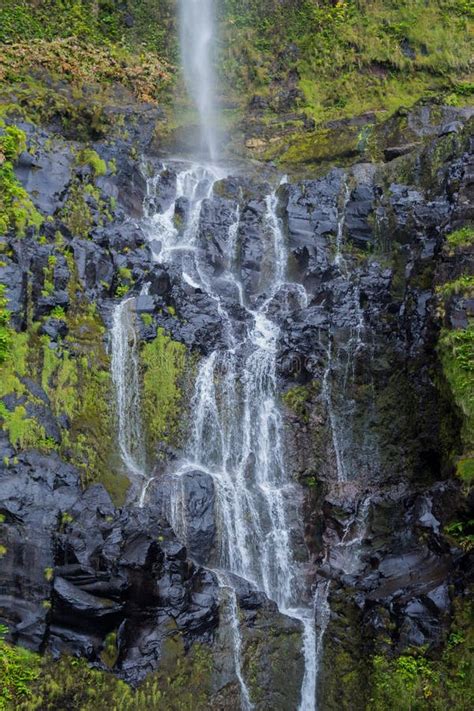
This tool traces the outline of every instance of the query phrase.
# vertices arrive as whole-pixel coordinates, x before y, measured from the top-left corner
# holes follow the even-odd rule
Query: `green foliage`
[[[2,711],[8,709],[14,709],[16,701],[29,697],[31,693],[30,688],[31,684],[37,679],[40,673],[40,669],[37,656],[26,650],[19,647],[13,647],[5,642],[4,638],[8,630],[4,625],[0,625],[0,708]]]
[[[54,443],[46,437],[45,429],[33,418],[28,417],[24,405],[17,405],[12,412],[5,407],[4,402],[0,402],[0,421],[3,430],[7,432],[11,443],[14,447],[21,450],[33,447],[44,450],[48,450],[54,448]]]
[[[101,159],[98,154],[94,150],[85,148],[78,155],[78,161],[80,165],[87,165],[91,167],[93,171],[95,176],[104,176],[107,171],[107,165],[105,160]]]
[[[52,40],[65,37],[76,37],[96,45],[116,43],[141,50],[145,48],[161,52],[174,50],[173,41],[167,28],[175,11],[174,4],[168,0],[157,2],[150,0],[130,0],[125,4],[116,3],[109,0],[21,0],[2,0],[0,11],[0,42],[13,42],[19,39],[34,40]],[[127,19],[130,15],[134,21],[131,28]]]
[[[173,340],[160,328],[155,339],[143,346],[141,353],[144,373],[143,378],[143,405],[147,429],[150,442],[155,444],[162,441],[173,442],[179,434],[182,398],[181,386],[186,366],[186,347],[182,344]]]
[[[450,248],[455,249],[473,246],[474,244],[474,227],[470,226],[466,226],[453,232],[448,235],[446,239],[446,243]]]
[[[221,3],[222,47],[219,63],[224,87],[235,87],[234,101],[251,99],[255,94],[264,97],[267,107],[260,119],[264,125],[275,124],[275,114],[282,115],[288,110],[280,105],[281,89],[295,82],[300,94],[294,107],[315,119],[316,123],[358,115],[371,111],[393,111],[402,106],[410,106],[423,96],[446,94],[458,105],[471,100],[468,78],[472,60],[471,28],[474,13],[458,0],[441,0],[429,3],[424,0],[403,0],[399,3],[380,0],[299,1],[275,0],[225,0]],[[275,155],[288,145],[288,126],[281,139],[272,147]],[[304,145],[299,149],[295,144],[292,163],[305,156]],[[295,126],[294,137],[300,133],[304,142],[306,132]]]
[[[4,124],[0,124],[0,126],[4,128],[4,134],[0,140],[0,149],[5,159],[12,162],[16,161],[22,152],[26,150],[26,135],[22,130],[14,126],[5,126]]]
[[[210,650],[197,644],[185,656],[183,644],[179,640],[169,639],[164,642],[163,654],[159,671],[151,675],[135,690],[112,675],[90,668],[85,660],[64,656],[57,661],[48,656],[42,657],[17,647],[11,646],[0,640],[0,710],[5,711],[63,711],[67,710],[96,711],[98,706],[107,708],[112,711],[202,711],[208,708],[212,662]],[[114,644],[114,632],[106,638],[105,644]]]
[[[150,315],[152,314],[144,313],[142,315],[141,313],[141,318],[144,325],[149,327],[150,326],[153,324],[153,317]]]
[[[8,304],[8,300],[5,296],[5,285],[0,284],[0,366],[5,360],[7,356],[12,336],[10,326],[9,328],[10,314],[7,308]]]
[[[62,310],[56,314],[67,321],[68,337],[53,350],[47,336],[38,336],[34,323],[26,333],[18,333],[6,326],[8,345],[1,368],[0,398],[8,394],[25,397],[34,405],[34,398],[20,380],[27,374],[38,381],[48,395],[53,413],[58,418],[66,416],[70,424],[69,428],[61,430],[61,444],[57,445],[48,439],[41,424],[27,415],[24,404],[19,405],[11,412],[0,402],[1,427],[8,432],[11,443],[19,450],[33,447],[45,450],[58,448],[62,456],[79,468],[84,485],[94,482],[102,482],[117,505],[123,504],[129,485],[128,477],[114,472],[114,442],[115,434],[111,408],[113,398],[109,359],[105,351],[104,340],[105,329],[94,307],[82,300],[72,257],[66,253],[66,258],[73,276],[69,285],[70,305],[67,314]],[[49,260],[47,269],[54,268],[56,258],[52,255]]]
[[[309,384],[301,386],[295,386],[286,391],[282,397],[284,404],[292,411],[304,422],[308,422],[311,412],[311,400],[314,395],[318,393],[319,389],[319,383],[313,380]]]
[[[444,373],[452,391],[453,398],[463,415],[463,441],[467,452],[474,448],[474,325],[465,329],[451,330],[443,329],[440,336],[438,349]],[[471,476],[471,465],[465,465],[460,468],[460,473],[464,471],[466,478]]]
[[[0,235],[11,229],[15,230],[19,237],[24,236],[26,230],[29,226],[38,229],[44,220],[34,206],[28,194],[21,185],[14,173],[13,164],[20,154],[26,147],[26,137],[24,132],[13,126],[8,126],[0,119],[0,163]]]
[[[472,612],[469,602],[457,601],[451,633],[442,655],[437,659],[429,659],[419,650],[391,659],[381,655],[374,656],[373,662],[372,693],[366,711],[444,711],[450,707],[459,711],[469,711],[474,705],[474,693],[472,683],[473,660],[472,655],[473,648]]]
[[[456,463],[456,473],[465,483],[469,485],[474,483],[474,457],[465,457],[460,459]]]
[[[474,549],[474,519],[470,519],[465,521],[454,521],[445,526],[444,530],[447,535],[454,539],[457,545],[467,551]],[[473,465],[474,469],[474,460],[471,460]]]
[[[449,297],[449,296],[462,294],[463,295],[470,296],[474,295],[474,276],[462,275],[455,280],[444,284],[436,288],[437,293],[444,297]]]
[[[120,267],[118,270],[118,283],[115,290],[115,295],[119,298],[124,297],[129,291],[131,287],[132,277],[132,273],[130,269],[126,267]]]

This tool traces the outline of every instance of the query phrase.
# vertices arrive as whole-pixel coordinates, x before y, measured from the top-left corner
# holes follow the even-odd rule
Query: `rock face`
[[[454,599],[466,586],[467,557],[443,532],[462,504],[461,486],[451,474],[451,454],[459,447],[460,417],[444,387],[435,349],[439,326],[435,283],[459,276],[473,266],[470,251],[452,258],[442,252],[443,235],[472,219],[473,160],[467,115],[452,109],[449,126],[418,125],[418,110],[411,123],[418,144],[407,146],[390,132],[388,164],[334,168],[322,177],[281,185],[276,192],[292,288],[280,289],[268,302],[268,312],[280,327],[277,365],[287,437],[287,465],[304,490],[305,539],[292,542],[308,578],[302,584],[327,593],[330,611],[320,663],[319,693],[321,709],[365,708],[373,653],[397,654],[414,647],[437,651],[446,641]],[[2,419],[25,408],[25,416],[43,427],[37,446],[9,440],[5,428],[0,439],[0,506],[2,539],[0,617],[10,628],[12,640],[35,650],[81,654],[99,668],[107,668],[101,656],[111,634],[116,634],[116,659],[112,671],[134,685],[159,666],[164,641],[180,636],[187,651],[196,641],[210,646],[214,652],[213,709],[235,709],[239,697],[229,619],[229,599],[215,575],[208,571],[217,543],[214,483],[208,472],[190,468],[176,482],[167,476],[179,454],[168,440],[153,454],[156,480],[146,507],[114,506],[106,488],[121,472],[110,460],[103,484],[88,485],[86,464],[80,471],[70,463],[71,443],[80,425],[98,449],[102,444],[87,416],[97,391],[86,397],[79,426],[71,423],[69,399],[52,397],[51,378],[82,401],[84,382],[67,377],[68,356],[80,361],[89,323],[77,323],[76,304],[110,328],[113,307],[124,294],[136,296],[137,328],[141,341],[151,342],[161,331],[185,345],[193,363],[225,343],[226,325],[216,301],[173,266],[153,263],[163,245],[151,240],[148,213],[165,213],[175,201],[178,165],[163,166],[154,156],[143,161],[159,179],[149,184],[125,141],[93,145],[100,158],[116,161],[116,171],[98,177],[75,161],[72,146],[26,127],[36,146],[35,156],[22,155],[16,170],[41,211],[50,215],[40,238],[31,231],[22,239],[5,235],[0,271],[15,329],[31,334],[43,356],[43,378],[26,375],[2,396]],[[236,332],[244,334],[251,320],[234,281],[222,278],[233,249],[248,308],[268,296],[270,184],[255,175],[219,180],[202,208],[197,246],[202,273],[233,318]],[[234,585],[242,636],[242,666],[257,710],[297,709],[302,677],[301,628],[263,595],[236,578]],[[465,327],[473,313],[472,300],[458,295],[444,314],[451,327]],[[182,509],[176,513],[176,532],[169,526],[174,487],[181,486]],[[178,227],[186,221],[190,205],[178,200],[173,218]],[[101,330],[93,344],[100,361],[108,339]],[[65,369],[47,371],[53,353]],[[281,95],[283,105],[294,103],[294,95]]]
[[[159,665],[162,644],[167,637],[180,634],[188,647],[195,641],[209,642],[218,623],[218,590],[215,577],[191,562],[183,545],[178,542],[168,523],[147,509],[117,511],[104,488],[98,484],[82,492],[77,472],[54,455],[47,456],[31,452],[18,456],[18,463],[3,469],[0,480],[1,509],[5,519],[7,553],[2,561],[2,575],[8,583],[3,589],[1,601],[2,617],[9,625],[14,640],[32,649],[50,650],[55,654],[65,651],[83,655],[92,662],[103,666],[100,656],[107,637],[114,631],[117,635],[117,658],[115,669],[125,680],[135,683]]]

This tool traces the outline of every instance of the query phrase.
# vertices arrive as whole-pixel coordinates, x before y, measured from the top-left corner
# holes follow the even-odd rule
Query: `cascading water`
[[[213,44],[214,29],[213,10],[213,0],[179,0],[181,17],[181,35],[180,39],[183,70],[188,90],[194,101],[199,114],[201,139],[201,148],[203,156],[213,163],[217,157],[215,99],[215,79],[211,55]]]
[[[220,284],[225,281],[234,287],[241,306],[246,309],[249,324],[243,338],[235,331],[232,318],[206,270],[199,243],[200,214],[206,198],[211,195],[214,182],[221,177],[215,170],[192,165],[178,173],[176,202],[184,198],[189,206],[186,224],[177,227],[173,218],[173,205],[163,214],[153,214],[153,197],[157,181],[150,181],[148,209],[150,241],[156,248],[155,258],[161,262],[169,261],[181,267],[184,280],[204,291],[215,300],[225,326],[226,347],[214,351],[201,362],[191,404],[193,423],[188,445],[178,468],[174,473],[174,486],[168,514],[176,531],[185,541],[187,528],[180,481],[184,474],[197,469],[211,476],[215,487],[218,536],[217,553],[211,562],[224,590],[231,582],[223,583],[223,571],[228,571],[248,581],[277,603],[280,611],[300,621],[303,626],[305,668],[300,711],[314,711],[316,678],[315,655],[316,637],[313,606],[308,602],[300,580],[304,577],[294,558],[289,534],[288,503],[298,500],[298,493],[287,472],[283,448],[283,423],[278,404],[276,363],[279,328],[270,316],[271,307],[277,297],[284,304],[291,292],[306,306],[306,295],[301,285],[286,282],[287,253],[277,210],[277,197],[275,191],[266,197],[263,229],[267,238],[270,264],[266,278],[266,291],[256,308],[249,307],[243,285],[239,280],[235,254],[239,220],[239,211],[228,231],[227,269],[219,275]],[[250,699],[243,675],[240,661],[241,641],[236,632],[239,623],[236,615],[233,620],[236,675],[240,683],[242,708],[249,708]],[[236,606],[226,592],[227,610],[236,612]]]
[[[115,309],[113,316],[113,325],[111,333],[112,368],[112,377],[116,392],[118,427],[118,441],[121,458],[128,471],[136,482],[141,484],[146,477],[146,458],[141,418],[138,339],[135,324],[134,298],[130,298],[121,302]]]
[[[218,542],[214,559],[210,561],[220,585],[232,633],[235,673],[240,686],[242,708],[247,711],[253,707],[244,676],[241,657],[242,643],[236,593],[229,573],[244,579],[277,603],[280,612],[301,621],[305,667],[299,711],[314,711],[316,690],[316,635],[314,610],[305,586],[302,569],[295,559],[290,538],[289,507],[298,505],[298,489],[292,482],[285,465],[283,445],[283,423],[278,403],[277,374],[277,345],[280,328],[270,315],[275,301],[284,309],[291,293],[306,306],[306,295],[302,286],[286,282],[287,256],[284,237],[277,214],[277,196],[275,191],[266,197],[263,229],[267,247],[264,284],[257,300],[250,305],[243,285],[237,276],[236,251],[240,215],[237,206],[233,222],[228,229],[227,259],[224,272],[219,275],[220,283],[226,282],[247,314],[246,332],[235,328],[234,321],[209,271],[200,243],[200,215],[206,200],[212,195],[214,184],[226,174],[213,165],[216,154],[215,121],[211,51],[213,28],[211,0],[180,0],[182,62],[188,87],[198,109],[206,165],[188,164],[178,168],[175,201],[162,214],[154,207],[154,197],[159,176],[150,180],[145,209],[149,229],[150,243],[156,262],[170,262],[181,270],[183,281],[204,292],[215,301],[223,322],[226,343],[201,361],[191,404],[193,425],[188,444],[173,475],[174,488],[170,496],[168,515],[178,535],[186,541],[187,526],[181,481],[184,474],[197,469],[212,477],[215,489]],[[134,329],[132,304],[127,300],[116,308],[112,335],[114,381],[116,385],[119,416],[119,441],[123,460],[131,473],[144,477],[145,467],[139,409],[138,347]],[[182,225],[176,225],[175,214],[179,200],[188,207]],[[144,503],[149,490],[150,479],[142,488],[140,503]]]

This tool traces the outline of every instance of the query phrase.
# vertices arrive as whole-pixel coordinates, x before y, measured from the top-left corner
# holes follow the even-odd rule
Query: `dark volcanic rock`
[[[97,485],[82,493],[77,472],[54,455],[47,456],[29,452],[19,456],[18,463],[2,467],[0,474],[0,509],[6,520],[1,526],[7,552],[0,562],[4,584],[0,601],[1,620],[9,625],[12,638],[33,649],[67,650],[84,654],[92,661],[100,662],[99,656],[107,633],[120,628],[119,658],[117,669],[128,681],[135,682],[159,664],[161,644],[174,628],[180,631],[187,645],[196,641],[211,642],[217,623],[217,583],[211,574],[198,568],[187,559],[186,549],[178,543],[168,524],[148,509],[116,511],[104,489]],[[144,635],[148,638],[146,648],[137,641]]]

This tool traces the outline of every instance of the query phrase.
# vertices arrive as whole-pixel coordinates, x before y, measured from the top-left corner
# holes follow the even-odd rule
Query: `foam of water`
[[[213,163],[217,157],[215,93],[215,77],[213,69],[212,55],[214,31],[213,8],[213,0],[179,0],[180,7],[181,53],[183,70],[188,90],[194,101],[199,114],[202,149],[204,155]]]
[[[152,244],[160,243],[157,261],[170,261],[180,266],[186,283],[204,290],[215,300],[225,326],[227,347],[213,352],[200,362],[191,404],[193,425],[186,450],[173,478],[175,484],[169,512],[172,524],[182,538],[186,540],[185,508],[181,501],[180,475],[191,469],[200,469],[212,476],[216,493],[216,511],[218,534],[217,554],[212,563],[217,572],[226,570],[247,580],[277,603],[281,612],[302,622],[305,670],[300,711],[314,711],[316,636],[313,606],[305,603],[305,595],[301,588],[301,570],[294,559],[289,533],[288,502],[298,500],[298,494],[285,466],[283,448],[283,423],[278,404],[276,363],[279,328],[269,315],[269,308],[275,295],[295,293],[301,304],[307,301],[303,286],[286,282],[287,250],[277,211],[277,198],[275,191],[266,197],[266,211],[263,228],[269,237],[272,260],[266,295],[257,308],[248,307],[244,288],[238,279],[234,256],[239,224],[238,210],[228,235],[228,269],[219,277],[235,284],[241,305],[247,309],[250,324],[243,342],[234,332],[234,324],[205,270],[199,246],[199,223],[203,201],[211,195],[213,183],[222,176],[212,169],[191,165],[178,174],[176,199],[187,198],[189,209],[187,223],[179,228],[175,226],[173,205],[164,215],[148,213],[149,234]],[[239,661],[241,644],[234,633],[237,677],[241,688],[242,708],[249,708],[250,701]],[[156,188],[156,181],[150,184],[150,195]]]
[[[116,392],[118,427],[118,442],[121,457],[128,472],[139,481],[143,480],[146,476],[146,460],[141,418],[138,341],[135,325],[134,297],[123,301],[116,306],[113,316],[113,324],[111,333],[112,369],[112,377]]]

